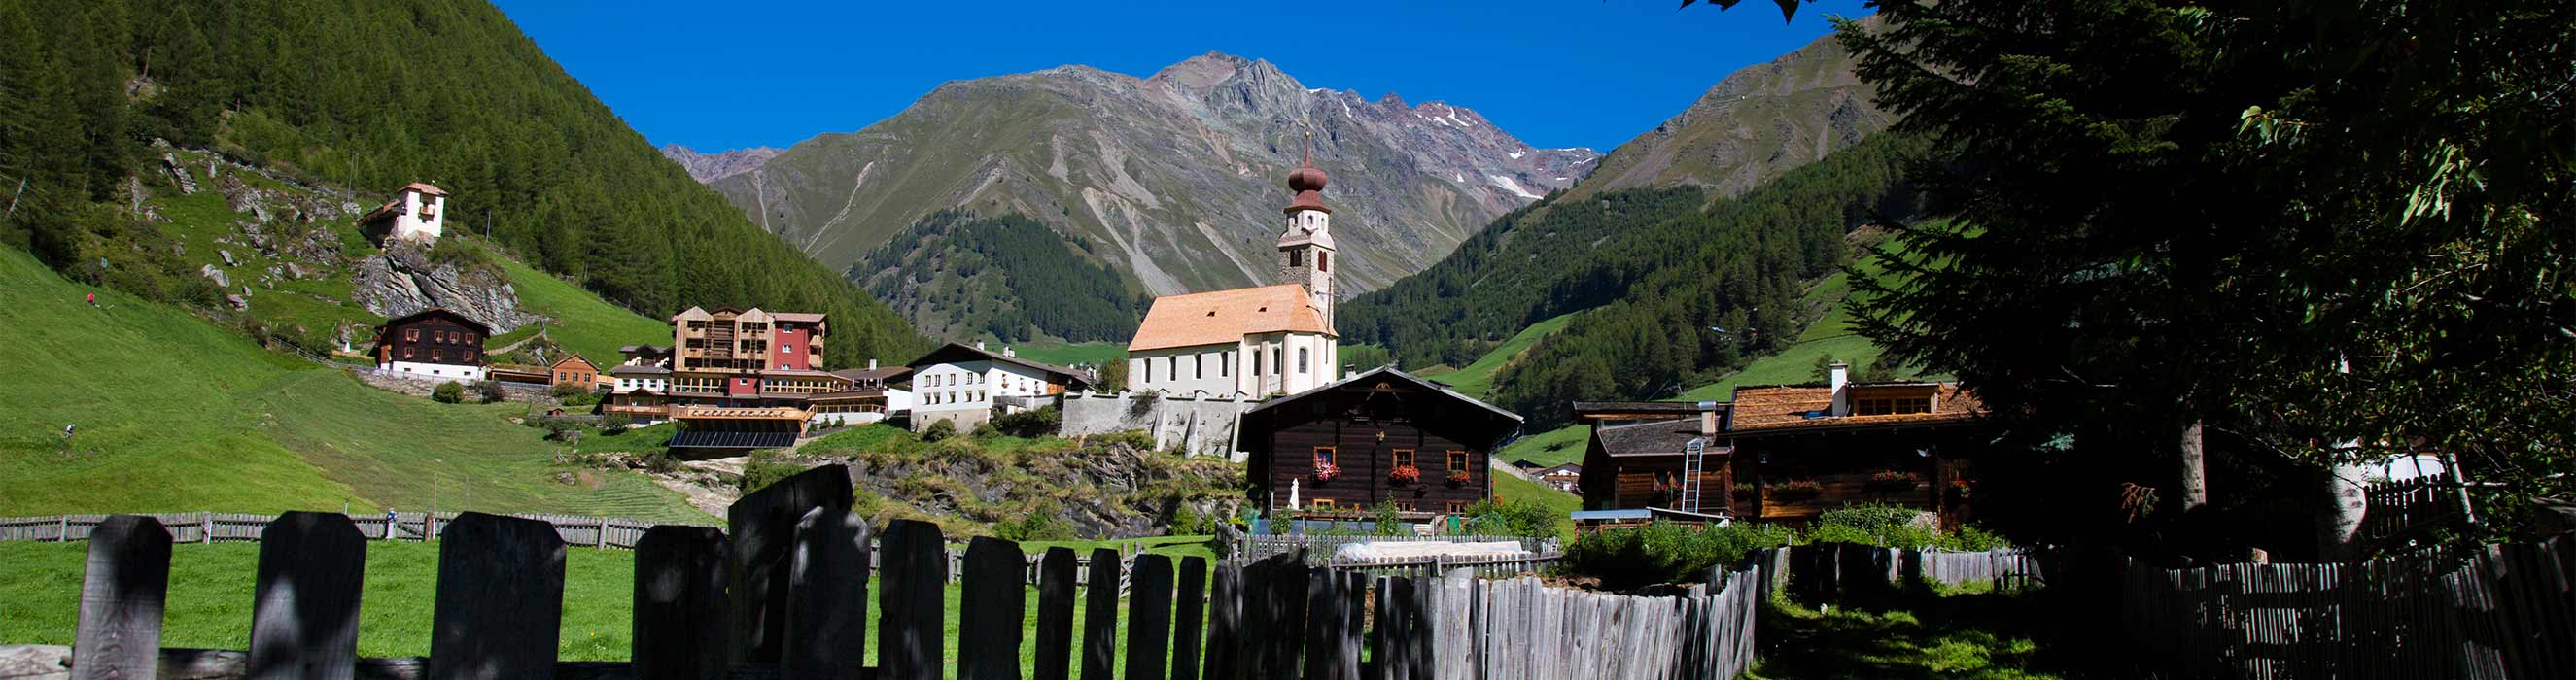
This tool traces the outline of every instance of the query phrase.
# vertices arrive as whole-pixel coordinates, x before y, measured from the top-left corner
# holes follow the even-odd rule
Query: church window
[[[1293,267],[1302,266],[1302,251],[1293,250],[1289,252],[1289,265]]]
[[[1266,367],[1264,364],[1264,355],[1257,350],[1253,353],[1254,363],[1254,374],[1257,376],[1266,374]]]
[[[1153,366],[1150,358],[1143,360],[1144,376],[1144,381],[1148,383],[1154,382],[1153,371]]]
[[[1218,364],[1220,377],[1226,377],[1230,376],[1230,366],[1234,359],[1233,352],[1225,352],[1220,357]]]
[[[1272,349],[1270,362],[1274,370],[1284,370],[1284,353],[1282,348],[1278,347],[1273,347]]]
[[[1298,355],[1297,369],[1299,373],[1307,373],[1311,371],[1310,365],[1309,350],[1306,348],[1300,348]]]
[[[1316,261],[1318,271],[1329,272],[1329,252],[1324,252],[1318,251]]]

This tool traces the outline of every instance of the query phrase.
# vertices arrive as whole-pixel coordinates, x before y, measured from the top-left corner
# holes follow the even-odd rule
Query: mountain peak
[[[729,150],[711,154],[702,153],[682,144],[669,143],[659,149],[662,155],[683,167],[694,180],[704,183],[756,169],[781,153],[781,149],[763,146]]]
[[[1147,81],[1168,83],[1186,90],[1201,90],[1220,84],[1244,69],[1267,64],[1238,56],[1213,50],[1168,66],[1149,77]]]

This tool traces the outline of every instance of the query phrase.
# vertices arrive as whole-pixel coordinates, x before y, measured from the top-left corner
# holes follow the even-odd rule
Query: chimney
[[[1696,404],[1699,412],[1699,432],[1705,436],[1712,436],[1718,434],[1718,416],[1715,401],[1701,401]]]
[[[979,340],[975,342],[975,349],[979,350],[986,350],[986,342]]]
[[[1016,352],[1014,348],[1005,345],[1002,352],[1004,357],[1016,357]]]
[[[878,369],[879,365],[877,358],[870,358],[867,362],[867,370],[873,371]]]
[[[1850,415],[1851,411],[1848,395],[1849,377],[1849,366],[1845,363],[1837,361],[1830,365],[1829,370],[1832,399],[1829,415],[1837,417]]]

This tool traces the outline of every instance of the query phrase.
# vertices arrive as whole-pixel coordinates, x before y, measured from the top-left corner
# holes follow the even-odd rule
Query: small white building
[[[380,246],[394,240],[406,240],[426,244],[434,243],[443,233],[447,192],[428,183],[414,182],[399,189],[393,199],[360,217],[362,232]]]
[[[951,343],[911,362],[911,426],[918,431],[939,420],[949,420],[960,430],[971,429],[995,416],[1044,406],[1069,389],[1087,389],[1095,380],[1090,374],[1073,369],[1021,359],[1010,348],[998,353],[985,350],[980,342],[973,346]],[[893,396],[889,390],[888,405],[891,409]]]
[[[1332,265],[1336,252],[1331,230],[1331,210],[1319,200],[1327,181],[1326,174],[1309,163],[1291,172],[1287,183],[1294,196],[1284,211],[1284,229],[1277,243],[1280,284],[1160,297],[1156,299],[1129,345],[1127,390],[1170,396],[1252,398],[1298,393],[1333,382],[1339,372],[1338,341],[1333,319],[1336,292]]]

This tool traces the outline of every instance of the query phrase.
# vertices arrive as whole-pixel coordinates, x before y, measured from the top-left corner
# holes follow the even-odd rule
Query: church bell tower
[[[1281,282],[1298,284],[1305,287],[1313,306],[1320,312],[1327,327],[1333,327],[1335,296],[1333,277],[1336,255],[1330,228],[1331,210],[1322,203],[1320,195],[1328,180],[1326,173],[1311,164],[1311,149],[1305,162],[1287,176],[1287,186],[1294,194],[1292,202],[1285,208],[1285,228],[1278,242]]]

